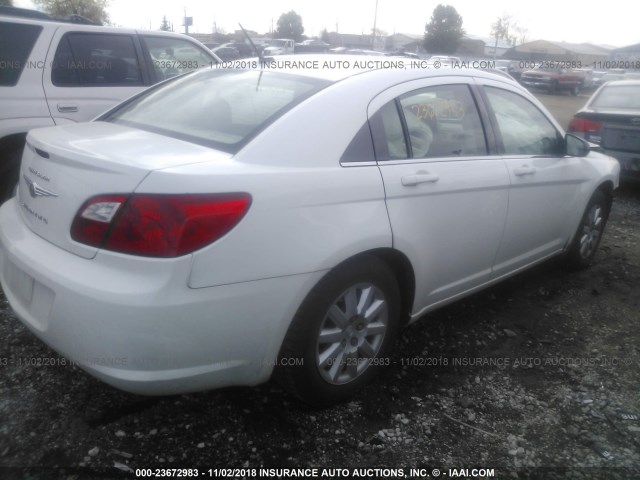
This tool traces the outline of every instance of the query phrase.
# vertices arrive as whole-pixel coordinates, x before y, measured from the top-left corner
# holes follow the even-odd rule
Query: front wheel
[[[302,304],[293,320],[282,346],[276,376],[287,390],[304,401],[313,405],[322,406],[346,400],[372,380],[381,368],[390,364],[388,353],[395,340],[399,326],[400,310],[400,293],[393,271],[383,262],[376,257],[367,255],[348,262],[329,272],[316,286]]]
[[[598,189],[591,198],[584,213],[577,231],[567,254],[567,259],[570,266],[577,269],[585,268],[590,264],[595,254],[603,234],[608,216],[610,205],[606,195]]]

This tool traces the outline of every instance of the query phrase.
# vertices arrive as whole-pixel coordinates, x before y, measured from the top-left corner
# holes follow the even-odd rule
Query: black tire
[[[324,276],[306,298],[295,315],[281,348],[275,378],[291,393],[305,402],[315,406],[324,406],[343,401],[351,397],[373,379],[382,368],[390,364],[388,354],[395,341],[399,326],[401,299],[399,288],[393,272],[384,262],[373,256],[366,255],[347,262],[337,267]],[[359,308],[367,304],[370,308]]]
[[[611,204],[611,200],[600,190],[596,190],[592,196],[585,210],[571,245],[568,250],[566,257],[567,263],[571,268],[578,269],[583,269],[588,267],[594,257],[603,234],[608,217]]]
[[[13,196],[19,178],[20,164],[23,148],[24,147],[18,147],[3,153],[0,157],[0,205]]]
[[[580,90],[580,85],[576,85],[570,89],[570,92],[572,96],[576,96],[579,94]]]
[[[557,92],[558,90],[558,83],[555,79],[551,84],[548,92],[549,94],[553,94]]]

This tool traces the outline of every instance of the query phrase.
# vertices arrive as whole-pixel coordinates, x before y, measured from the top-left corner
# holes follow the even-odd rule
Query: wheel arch
[[[606,180],[598,186],[596,190],[602,191],[605,196],[607,200],[607,216],[609,215],[612,205],[614,193],[615,186],[611,180]]]
[[[393,271],[400,290],[401,302],[401,326],[405,325],[409,322],[415,296],[415,275],[414,270],[407,256],[398,250],[391,248],[379,248],[362,252],[342,262],[334,267],[335,268],[343,264],[365,256],[374,256],[383,262]]]
[[[21,157],[21,153],[26,143],[27,132],[8,135],[0,139],[0,204],[12,196],[18,181]]]
[[[14,149],[26,145],[26,140],[27,132],[23,132],[19,133],[16,133],[4,136],[5,137],[0,138],[0,153],[4,154],[5,153]]]

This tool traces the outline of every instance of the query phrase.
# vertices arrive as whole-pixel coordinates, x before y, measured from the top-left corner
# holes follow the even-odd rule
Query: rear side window
[[[17,84],[21,74],[25,67],[30,53],[42,29],[40,26],[4,22],[0,22],[0,86],[13,86]]]
[[[135,50],[133,38],[128,35],[81,33],[68,33],[62,37],[55,55],[52,71],[52,83],[57,86],[64,87],[129,86],[139,86],[143,84],[139,60]]]
[[[487,149],[484,130],[475,103],[467,85],[444,85],[424,88],[410,92],[386,104],[371,120],[377,160],[383,160],[479,156],[487,155]]]
[[[329,81],[302,76],[267,71],[243,70],[209,70],[179,78],[148,91],[101,119],[150,131],[229,152],[236,152],[260,131],[298,103],[328,85]]]

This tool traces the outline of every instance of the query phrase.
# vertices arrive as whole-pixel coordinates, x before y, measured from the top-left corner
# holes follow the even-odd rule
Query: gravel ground
[[[216,468],[304,468],[333,469],[400,469],[408,477],[412,468],[421,469],[416,476],[435,478],[432,469],[440,469],[444,477],[467,477],[459,469],[492,468],[496,478],[640,478],[640,348],[640,187],[624,187],[617,196],[607,230],[593,267],[581,272],[566,271],[559,261],[552,261],[430,315],[404,330],[388,371],[349,403],[316,411],[287,396],[276,384],[162,398],[147,398],[116,391],[72,366],[46,365],[46,359],[62,360],[19,324],[0,291],[0,478],[32,479],[135,478],[135,469],[144,468]],[[385,477],[390,471],[370,470],[359,472]]]

